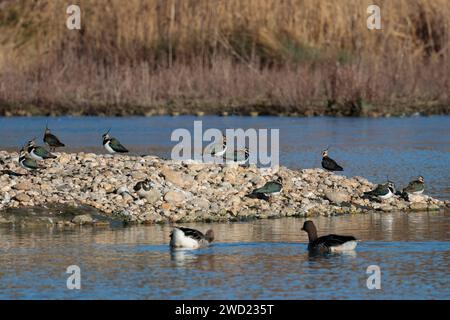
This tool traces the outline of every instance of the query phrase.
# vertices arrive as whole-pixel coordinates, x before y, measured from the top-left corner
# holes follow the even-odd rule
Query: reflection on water
[[[57,118],[23,117],[0,118],[0,149],[16,150],[34,136],[41,137],[47,123],[68,147],[63,150],[70,151],[103,152],[101,135],[110,127],[112,134],[134,153],[159,155],[166,158],[170,156],[171,149],[178,141],[172,142],[170,138],[172,131],[178,128],[185,128],[192,131],[194,121],[202,120],[203,130],[210,128],[224,129],[229,128],[280,129],[280,164],[294,168],[320,167],[321,153],[324,147],[329,146],[331,157],[337,160],[345,169],[343,174],[349,176],[363,176],[374,182],[384,182],[387,174],[401,188],[418,175],[423,175],[427,183],[426,193],[442,199],[450,199],[450,192],[449,188],[450,172],[447,168],[450,161],[450,131],[448,130],[449,116],[418,117],[406,118],[329,118],[325,117],[309,118],[269,117],[222,117],[216,116],[194,117],[190,116],[176,117],[163,116],[159,117],[125,117],[121,118],[87,117],[61,117]]]
[[[0,298],[7,299],[23,298],[124,299],[271,299],[369,299],[450,298],[449,262],[450,244],[450,225],[449,212],[403,214],[395,213],[313,218],[320,234],[336,233],[353,235],[362,240],[355,252],[314,256],[307,254],[307,235],[300,230],[305,219],[291,218],[228,224],[212,224],[218,241],[211,247],[194,251],[184,250],[171,251],[168,246],[170,226],[141,226],[112,229],[81,228],[74,230],[40,229],[0,229]],[[77,265],[81,267],[82,290],[67,290],[65,269],[70,265]],[[368,265],[380,265],[382,290],[369,290],[366,286]],[[207,224],[189,224],[203,231],[212,226]]]

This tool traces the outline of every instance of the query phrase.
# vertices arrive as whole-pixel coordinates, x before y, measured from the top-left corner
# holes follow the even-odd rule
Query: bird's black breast
[[[322,160],[322,167],[327,170],[334,171],[342,171],[343,169],[342,167],[337,164],[334,160],[328,157],[324,157]]]

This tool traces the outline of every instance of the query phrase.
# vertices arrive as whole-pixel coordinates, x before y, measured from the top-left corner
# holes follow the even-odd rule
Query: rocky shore
[[[0,223],[14,223],[14,208],[43,208],[56,205],[77,209],[87,213],[71,215],[70,224],[90,224],[98,221],[89,210],[94,210],[104,217],[138,223],[150,223],[208,221],[236,221],[254,218],[269,218],[289,216],[333,215],[351,213],[366,213],[374,211],[432,211],[445,207],[448,203],[423,195],[410,197],[409,201],[396,197],[381,201],[371,201],[363,197],[363,192],[371,190],[376,185],[362,177],[347,177],[317,169],[292,170],[281,166],[277,172],[250,166],[207,164],[166,160],[153,156],[123,156],[99,155],[91,153],[55,153],[58,158],[41,162],[42,170],[33,173],[27,172],[18,165],[18,153],[0,151]],[[254,189],[275,177],[280,175],[283,179],[283,192],[269,201],[244,197]],[[132,190],[136,183],[147,178],[154,186],[143,199]],[[61,223],[61,219],[49,219],[56,224]]]

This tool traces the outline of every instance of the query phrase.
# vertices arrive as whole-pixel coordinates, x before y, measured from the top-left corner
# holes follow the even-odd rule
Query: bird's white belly
[[[385,199],[391,198],[393,195],[393,194],[389,188],[389,192],[385,195],[379,196],[379,198],[384,200]]]
[[[354,250],[355,249],[357,245],[357,241],[348,241],[343,244],[338,246],[334,246],[330,247],[330,251],[333,252],[338,252]]]
[[[146,198],[149,193],[150,192],[143,189],[139,189],[141,190],[137,191],[138,196],[141,198]]]
[[[172,235],[170,246],[174,248],[178,248],[195,249],[199,248],[199,242],[196,240],[189,237],[186,237],[182,231],[178,229],[174,229]]]
[[[269,195],[276,196],[280,195],[283,190],[283,189],[284,188],[280,189],[280,191],[269,194]]]
[[[214,150],[213,153],[214,157],[222,157],[226,152],[227,148],[226,147],[224,148],[223,149],[218,151]]]
[[[105,149],[110,153],[116,153],[110,146],[110,142],[108,142],[104,144]]]
[[[413,192],[410,194],[417,195],[422,194],[424,190],[423,188],[422,190]]]
[[[36,160],[43,160],[43,158],[35,154],[34,151],[31,151],[31,153],[29,153],[32,158]]]

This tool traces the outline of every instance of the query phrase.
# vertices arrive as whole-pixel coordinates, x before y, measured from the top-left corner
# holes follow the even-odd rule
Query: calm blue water
[[[351,234],[362,240],[354,253],[312,257],[306,253],[307,237],[300,229],[305,219],[294,218],[226,224],[193,224],[189,226],[205,231],[212,226],[218,240],[212,247],[196,251],[171,252],[168,247],[170,226],[142,226],[112,229],[79,228],[71,230],[45,229],[16,229],[0,228],[0,299],[192,299],[416,299],[450,299],[450,216],[448,211],[429,213],[377,213],[365,215],[313,218],[321,234]],[[193,120],[202,120],[204,128],[267,128],[280,129],[280,163],[293,168],[320,167],[321,150],[329,145],[331,157],[341,163],[347,176],[362,175],[375,182],[384,181],[387,175],[401,186],[419,174],[425,177],[427,184],[426,193],[442,199],[450,199],[450,142],[449,117],[433,117],[373,119],[357,118],[201,117],[102,118],[98,117],[28,118],[0,118],[0,149],[16,150],[28,140],[36,136],[41,138],[46,122],[67,146],[66,151],[86,151],[101,152],[101,134],[111,127],[111,133],[133,152],[168,157],[175,142],[170,141],[172,130],[179,128],[193,129]],[[81,267],[81,290],[69,290],[66,285],[67,277],[66,270],[71,264]],[[381,270],[381,290],[369,290],[366,285],[368,265],[378,265]]]
[[[443,199],[450,199],[450,173],[448,169],[450,162],[450,116],[442,116],[401,118],[338,118],[242,117],[234,116],[230,117],[208,116],[203,117],[185,116],[175,117],[162,116],[158,117],[132,117],[116,118],[94,117],[62,117],[58,118],[24,117],[0,118],[0,149],[16,150],[34,136],[41,140],[46,123],[61,139],[69,147],[65,150],[103,152],[101,145],[101,136],[108,128],[112,128],[111,133],[133,152],[169,157],[171,149],[176,143],[170,141],[172,130],[184,127],[192,132],[194,120],[203,120],[203,128],[217,128],[222,130],[228,128],[280,129],[280,163],[293,168],[303,168],[320,167],[321,151],[330,145],[330,156],[339,162],[345,170],[343,174],[348,176],[361,175],[374,182],[385,182],[387,174],[400,188],[418,175],[423,175],[427,183],[427,194]]]
[[[371,299],[450,299],[450,293],[450,215],[445,213],[384,214],[313,218],[320,233],[352,234],[362,240],[354,253],[319,256],[309,256],[306,250],[307,235],[300,230],[304,219],[290,218],[229,224],[195,224],[190,226],[203,230],[212,227],[217,235],[217,242],[211,247],[195,251],[170,251],[168,246],[170,226],[143,226],[127,228],[97,230],[86,228],[69,231],[47,230],[0,230],[0,299]],[[81,290],[68,290],[66,284],[69,274],[64,273],[69,265],[78,265],[81,271]],[[381,272],[381,289],[368,289],[366,283],[369,276],[366,272],[369,265],[378,265]]]

